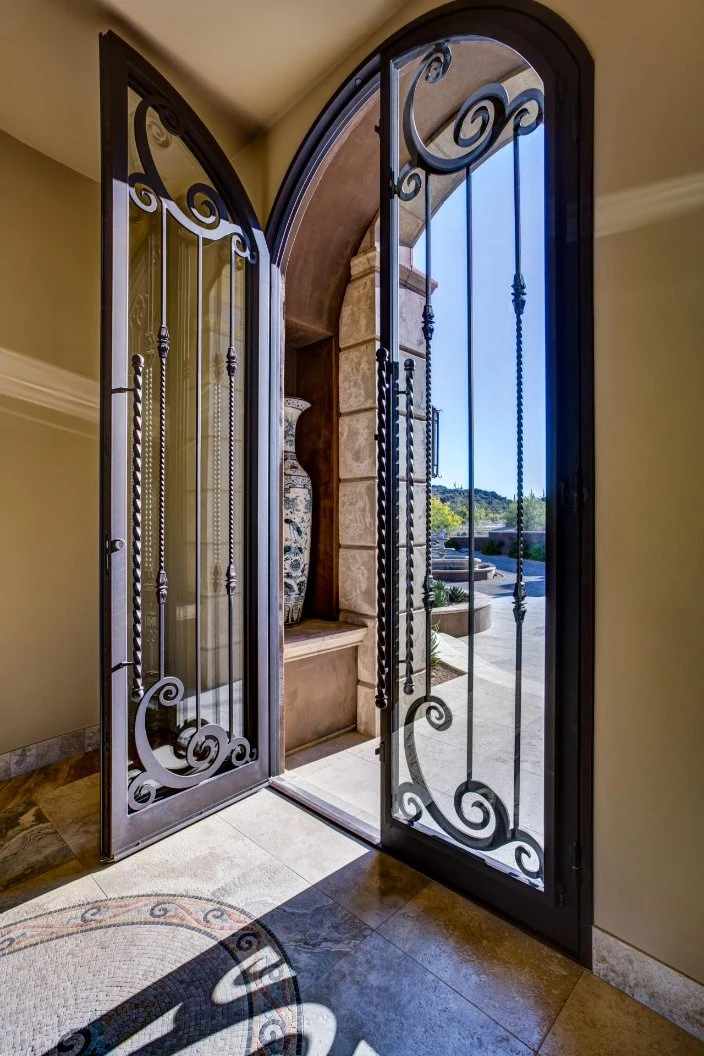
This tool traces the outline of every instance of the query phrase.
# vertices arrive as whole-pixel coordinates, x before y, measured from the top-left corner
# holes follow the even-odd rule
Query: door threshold
[[[271,777],[269,784],[275,790],[367,843],[377,848],[381,847],[380,833],[379,829],[332,805],[323,799],[297,785],[282,775]]]

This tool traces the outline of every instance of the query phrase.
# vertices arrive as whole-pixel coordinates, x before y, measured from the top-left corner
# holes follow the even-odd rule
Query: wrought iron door
[[[578,206],[573,176],[579,161],[574,112],[558,79],[496,41],[467,36],[420,40],[409,51],[382,56],[381,254],[382,258],[381,347],[378,353],[378,706],[381,711],[383,774],[382,843],[588,959],[580,913],[580,780],[587,760],[580,756],[580,694],[588,684],[579,657],[588,653],[589,567],[582,478],[584,422],[579,402],[590,397],[580,386]],[[442,470],[463,446],[467,486],[448,493],[466,495],[463,533],[445,547],[437,522]],[[492,489],[492,481],[474,478],[502,460],[485,456],[492,401],[496,404],[491,441],[513,473],[504,490],[504,533],[492,530],[501,516],[481,505],[476,488]],[[448,372],[462,392],[463,430],[453,426],[435,391],[441,386],[449,401]],[[466,579],[465,625],[460,594],[447,610],[447,580]],[[524,475],[542,460],[544,493],[530,494]],[[453,290],[452,267],[463,291],[442,299],[443,282]]]
[[[102,599],[103,689],[103,855],[120,856],[268,779],[268,392],[269,258],[263,235],[239,180],[208,130],[163,77],[113,33],[101,38],[103,177],[102,539],[104,567]]]

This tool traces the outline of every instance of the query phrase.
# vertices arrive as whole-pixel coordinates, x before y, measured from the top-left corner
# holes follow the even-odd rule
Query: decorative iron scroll
[[[177,792],[194,787],[217,773],[228,760],[234,768],[243,765],[255,759],[255,753],[245,737],[230,737],[220,725],[209,723],[197,727],[190,723],[181,728],[173,751],[177,761],[183,761],[192,769],[187,773],[172,770],[164,766],[156,757],[147,733],[146,720],[148,708],[158,706],[175,707],[184,700],[184,685],[176,676],[166,676],[153,684],[142,697],[134,721],[134,737],[137,754],[144,770],[131,778],[128,788],[128,804],[132,810],[137,811],[153,803],[161,787]]]
[[[436,732],[444,732],[454,721],[450,707],[432,692],[429,663],[425,693],[411,703],[403,724],[405,756],[411,779],[396,788],[395,813],[410,824],[420,821],[425,811],[443,832],[461,846],[485,852],[514,847],[515,864],[526,880],[542,882],[544,875],[544,853],[537,839],[519,827],[521,730],[522,626],[526,611],[522,556],[523,536],[523,373],[522,318],[527,291],[521,269],[519,137],[533,132],[543,121],[544,103],[542,91],[532,87],[510,99],[502,84],[491,83],[468,96],[453,118],[453,139],[460,152],[456,157],[436,154],[419,134],[415,114],[416,91],[421,81],[434,86],[447,75],[453,58],[449,43],[437,43],[421,60],[411,79],[403,110],[403,137],[411,161],[401,169],[394,187],[400,201],[410,201],[425,188],[426,290],[422,327],[426,353],[426,498],[429,507],[431,480],[436,471],[433,458],[435,414],[431,400],[431,347],[433,334],[430,178],[464,172],[467,183],[467,221],[468,251],[471,255],[471,172],[496,146],[505,132],[513,141],[515,260],[512,300],[516,321],[518,563],[514,602],[516,629],[516,671],[514,749],[514,790],[512,819],[502,799],[487,784],[472,777],[473,709],[468,701],[467,775],[454,792],[454,809],[462,829],[439,808],[424,777],[416,746],[414,725],[424,707],[426,721]],[[424,594],[429,651],[432,615],[430,549],[430,518],[428,509],[427,563]],[[407,563],[406,614],[409,621],[409,567],[412,582],[413,565],[408,540],[413,538],[413,502],[407,500],[406,521]],[[409,692],[409,643],[407,639],[405,692]],[[410,437],[411,468],[413,451]]]
[[[531,880],[542,879],[544,871],[544,858],[542,849],[534,837],[510,823],[507,810],[499,796],[483,782],[469,778],[459,784],[454,793],[454,808],[463,825],[475,834],[468,833],[454,825],[438,807],[424,778],[415,743],[415,723],[421,708],[426,705],[425,719],[435,732],[443,732],[451,726],[453,720],[451,709],[439,696],[419,697],[409,709],[404,722],[404,750],[412,781],[401,783],[396,792],[396,809],[410,824],[420,820],[425,809],[440,828],[454,840],[467,848],[488,851],[515,845],[515,862],[522,875]],[[477,819],[471,815],[472,810],[478,814]]]
[[[504,131],[510,128],[514,136],[530,134],[543,121],[544,97],[539,89],[529,88],[510,99],[502,84],[491,83],[474,92],[462,105],[454,118],[453,141],[464,152],[454,157],[436,154],[423,140],[418,130],[415,115],[415,99],[417,87],[422,79],[432,85],[442,80],[450,69],[452,58],[450,45],[444,42],[436,45],[421,61],[413,76],[404,105],[403,130],[405,144],[410,154],[410,161],[400,172],[396,187],[400,200],[407,201],[415,198],[423,184],[422,174],[449,175],[470,169],[482,161],[495,145]]]
[[[150,139],[161,147],[168,146],[171,136],[185,137],[186,129],[181,115],[163,98],[152,94],[141,99],[134,112],[133,133],[142,171],[132,173],[128,179],[130,199],[141,212],[161,214],[161,287],[160,324],[157,341],[160,369],[159,402],[158,525],[158,568],[154,585],[158,609],[158,678],[145,692],[143,680],[141,527],[142,517],[142,379],[145,359],[137,354],[133,358],[132,474],[133,582],[133,699],[138,701],[133,727],[134,765],[128,784],[128,808],[138,812],[155,801],[160,792],[175,793],[194,787],[217,773],[226,763],[235,768],[255,760],[257,752],[245,736],[234,736],[233,594],[238,587],[234,556],[234,519],[235,376],[238,368],[235,340],[235,260],[255,262],[256,257],[248,236],[231,216],[226,205],[213,187],[199,181],[189,186],[178,205],[170,195],[160,175],[151,150]],[[184,682],[165,670],[166,618],[169,590],[166,543],[167,369],[171,340],[167,318],[167,217],[197,239],[197,330],[196,523],[196,671],[195,716],[181,723],[171,745],[160,745],[158,756],[148,737],[147,718],[160,708],[175,708],[184,703]],[[202,306],[202,244],[229,239],[231,308],[229,340],[225,356],[229,389],[228,486],[228,564],[224,585],[228,607],[228,678],[229,730],[201,718],[200,605],[201,590],[200,545],[201,436]],[[163,763],[171,752],[173,768]]]

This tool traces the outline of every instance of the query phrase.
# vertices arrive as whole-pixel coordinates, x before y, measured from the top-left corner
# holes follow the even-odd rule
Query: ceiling
[[[0,0],[0,128],[31,146],[93,179],[99,179],[98,33],[113,27],[154,60],[210,123],[229,154],[238,151],[254,135],[270,125],[402,6],[405,0],[239,0],[73,0]]]

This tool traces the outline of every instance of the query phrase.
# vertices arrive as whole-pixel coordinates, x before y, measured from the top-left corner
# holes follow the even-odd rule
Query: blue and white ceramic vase
[[[299,415],[311,406],[307,401],[287,396],[284,401],[283,519],[284,523],[283,535],[284,621],[287,626],[298,623],[302,616],[309,571],[312,517],[312,487],[310,477],[297,460],[296,451],[296,429]]]

